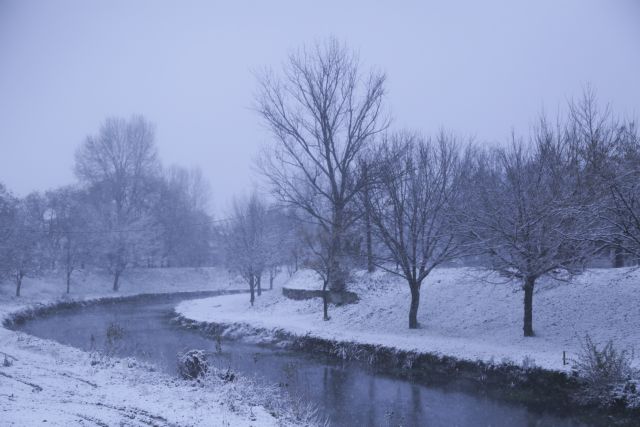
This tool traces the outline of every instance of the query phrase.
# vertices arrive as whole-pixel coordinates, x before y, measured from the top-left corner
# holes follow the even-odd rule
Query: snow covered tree
[[[377,174],[367,202],[375,232],[379,240],[384,243],[386,250],[377,254],[377,264],[383,269],[404,278],[408,283],[411,295],[409,314],[409,328],[418,328],[417,316],[422,283],[432,270],[443,263],[452,259],[460,253],[461,247],[456,237],[453,216],[458,207],[460,178],[460,165],[458,148],[452,137],[442,133],[434,140],[426,140],[419,135],[404,132],[394,135],[385,142],[377,156]]]
[[[203,178],[200,169],[185,169],[177,166],[173,166],[165,170],[159,186],[160,194],[154,212],[160,231],[162,264],[166,266],[203,266],[210,258],[210,244],[212,237],[211,219],[207,213],[210,190]]]
[[[2,261],[2,269],[14,280],[16,287],[16,296],[20,297],[24,276],[37,276],[45,267],[48,262],[45,242],[50,232],[44,219],[41,200],[43,196],[33,193],[21,200],[16,201],[10,224],[11,231],[7,239]]]
[[[464,197],[468,207],[464,220],[467,231],[474,240],[475,246],[489,256],[492,268],[507,277],[521,280],[524,296],[523,336],[533,336],[533,297],[536,280],[545,275],[553,275],[565,272],[573,273],[579,271],[593,248],[589,234],[592,229],[588,215],[584,215],[586,201],[582,198],[583,194],[577,187],[579,173],[573,151],[566,132],[553,130],[542,120],[529,145],[514,139],[508,148],[495,150],[476,156],[476,165],[469,174]]]
[[[46,193],[48,207],[51,216],[52,232],[56,237],[57,247],[56,256],[57,264],[64,269],[66,285],[66,292],[70,293],[71,274],[90,260],[96,236],[91,232],[95,222],[91,216],[87,194],[81,190],[71,187],[63,187]]]
[[[8,191],[4,185],[0,183],[0,281],[6,277],[9,273],[9,253],[11,240],[14,230],[15,218],[17,214],[17,199]]]
[[[297,236],[295,234],[295,224],[294,219],[287,211],[271,206],[267,213],[266,251],[265,266],[268,274],[269,284],[269,289],[272,290],[275,278],[281,270],[283,266],[291,261],[292,254],[295,250]]]
[[[639,258],[640,227],[637,221],[640,211],[638,207],[640,192],[637,182],[640,175],[640,139],[634,122],[617,119],[608,105],[600,107],[594,91],[588,87],[579,100],[570,102],[569,107],[570,114],[567,128],[570,133],[573,148],[577,154],[578,163],[580,170],[580,190],[592,200],[591,207],[585,214],[595,218],[594,229],[594,245],[599,248],[612,249],[614,253],[613,261],[614,267],[622,267],[629,256]]]
[[[345,267],[345,236],[359,214],[353,207],[356,196],[364,184],[362,176],[356,173],[358,157],[372,141],[375,136],[387,127],[383,109],[385,74],[373,70],[367,73],[361,72],[358,57],[333,38],[309,48],[303,48],[291,54],[281,74],[266,71],[260,79],[260,89],[256,101],[256,108],[276,140],[272,150],[264,156],[260,165],[263,172],[272,185],[275,193],[281,201],[304,212],[330,236],[325,252],[329,253],[330,286],[333,291],[343,291],[348,273]]]
[[[150,214],[150,207],[153,206],[159,167],[154,140],[154,126],[141,116],[133,116],[127,120],[120,118],[107,118],[96,135],[88,137],[76,153],[75,172],[82,183],[86,185],[91,197],[93,208],[100,225],[101,238],[97,240],[98,259],[100,264],[108,269],[114,275],[113,290],[119,290],[119,279],[123,271],[132,264],[144,262],[149,256],[157,239],[156,232],[152,228],[155,224]]]
[[[259,198],[257,194],[253,193],[248,200],[234,202],[233,218],[223,234],[226,241],[226,262],[230,269],[240,274],[249,285],[251,306],[255,303],[256,287],[261,294],[261,277],[265,269],[268,249],[267,242],[267,220],[268,212],[267,205]]]
[[[605,242],[616,251],[615,266],[621,266],[623,262],[620,258],[625,254],[630,255],[636,259],[640,259],[640,138],[633,122],[621,127],[615,154],[611,156],[612,168],[615,172],[602,177],[603,183],[603,190],[599,205],[599,213],[604,225],[600,230],[597,238]]]

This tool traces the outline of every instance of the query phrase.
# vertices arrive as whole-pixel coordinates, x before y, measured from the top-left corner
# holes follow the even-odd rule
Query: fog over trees
[[[256,115],[271,135],[256,163],[267,190],[239,196],[225,217],[212,217],[210,209],[211,189],[200,170],[161,164],[155,140],[155,125],[143,116],[110,117],[78,146],[74,167],[77,183],[20,198],[0,184],[0,273],[4,286],[12,282],[19,297],[24,279],[52,271],[61,272],[61,287],[71,293],[74,272],[87,268],[109,272],[116,293],[128,268],[221,266],[246,280],[251,305],[267,287],[272,290],[277,274],[294,274],[300,267],[315,271],[323,284],[324,319],[330,321],[330,303],[340,303],[355,271],[380,269],[403,277],[407,283],[408,328],[430,327],[418,324],[420,290],[434,268],[455,265],[473,265],[515,281],[522,292],[522,334],[533,336],[534,289],[542,276],[569,278],[596,262],[609,262],[612,266],[637,265],[640,254],[640,142],[635,121],[620,119],[611,106],[600,104],[592,88],[587,87],[579,99],[568,102],[553,123],[542,115],[528,135],[516,135],[498,145],[464,139],[452,128],[433,135],[395,128],[387,102],[385,72],[364,66],[357,53],[333,38],[293,50],[280,69],[258,72],[255,103]]]

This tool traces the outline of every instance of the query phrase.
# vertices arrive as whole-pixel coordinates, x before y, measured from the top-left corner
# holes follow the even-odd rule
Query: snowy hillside
[[[358,293],[361,299],[357,304],[330,308],[331,321],[322,321],[322,305],[320,300],[294,301],[283,298],[279,290],[263,294],[251,308],[246,295],[222,296],[181,303],[176,311],[192,320],[224,323],[241,322],[252,326],[277,329],[281,328],[296,334],[375,344],[454,356],[463,359],[501,362],[507,360],[520,364],[526,357],[542,368],[567,371],[571,364],[563,365],[562,354],[566,350],[568,359],[575,358],[581,349],[581,342],[587,332],[596,343],[611,340],[621,348],[639,347],[640,342],[640,271],[628,269],[592,269],[568,282],[540,280],[533,299],[535,338],[522,337],[522,305],[523,293],[515,283],[506,283],[498,277],[487,277],[486,272],[464,268],[434,270],[423,285],[419,313],[420,330],[408,330],[409,289],[402,280],[388,273],[357,273],[350,289]],[[306,270],[293,276],[284,286],[320,289],[320,282]]]

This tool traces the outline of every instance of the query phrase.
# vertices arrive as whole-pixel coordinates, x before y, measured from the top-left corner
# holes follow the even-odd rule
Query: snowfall
[[[283,420],[275,418],[260,405],[255,405],[251,399],[261,391],[241,382],[211,386],[181,380],[158,372],[153,368],[131,359],[110,358],[97,363],[88,353],[51,341],[41,339],[0,327],[0,426],[52,425],[147,426],[190,425],[221,426],[267,426],[283,424]],[[25,279],[21,298],[13,297],[14,288],[10,282],[0,283],[0,323],[13,313],[42,304],[50,304],[58,301],[83,300],[114,296],[109,278],[105,275],[78,272],[73,279],[71,297],[66,297],[64,281],[60,276],[41,279]],[[124,276],[118,296],[150,293],[237,289],[241,284],[222,271],[211,269],[147,269],[129,271]]]
[[[182,302],[176,308],[177,313],[186,318],[201,322],[236,325],[229,333],[242,334],[243,324],[246,331],[260,330],[266,341],[278,331],[284,331],[297,336],[310,336],[334,340],[378,345],[402,350],[451,356],[463,360],[534,365],[549,370],[568,371],[581,352],[586,334],[596,343],[603,344],[611,340],[618,349],[640,350],[640,269],[591,269],[569,280],[539,279],[533,296],[535,337],[522,337],[523,293],[519,285],[481,270],[469,268],[441,268],[433,271],[422,286],[418,320],[421,328],[408,330],[409,287],[401,278],[388,272],[356,273],[349,288],[360,296],[356,304],[330,307],[330,321],[322,321],[321,299],[294,301],[283,297],[279,289],[263,294],[251,308],[247,294],[229,295]],[[293,275],[282,286],[297,289],[321,289],[320,279],[312,272],[302,270]],[[640,365],[637,350],[634,366]]]

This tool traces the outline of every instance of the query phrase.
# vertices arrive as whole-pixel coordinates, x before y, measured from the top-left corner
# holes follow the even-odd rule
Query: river
[[[155,364],[160,370],[176,375],[176,354],[189,349],[201,349],[214,352],[212,363],[221,368],[230,368],[245,376],[257,378],[261,382],[277,384],[290,394],[318,405],[320,412],[329,418],[332,426],[507,426],[511,427],[554,426],[587,426],[596,425],[566,414],[550,413],[492,398],[489,394],[456,380],[444,383],[428,384],[390,376],[354,362],[341,362],[328,357],[232,341],[221,341],[221,352],[216,352],[216,341],[196,331],[184,329],[171,322],[174,307],[181,301],[190,298],[184,294],[147,297],[58,310],[54,313],[27,321],[14,327],[35,336],[53,340],[85,350],[103,346],[106,340],[106,330],[111,323],[121,326],[125,334],[111,347],[118,356],[131,356]]]

